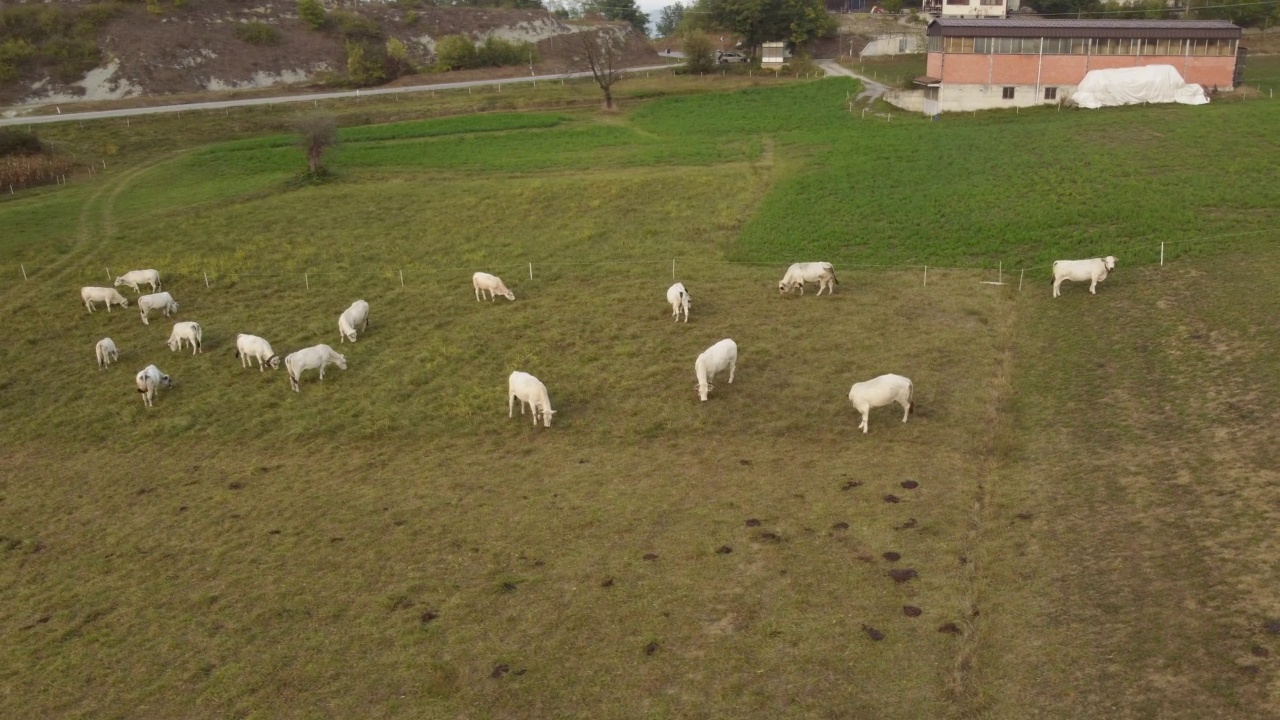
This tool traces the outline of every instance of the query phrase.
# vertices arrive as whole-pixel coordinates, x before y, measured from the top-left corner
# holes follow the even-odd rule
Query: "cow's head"
[[[715,388],[710,382],[706,383],[696,383],[695,387],[700,396],[700,400],[704,402],[708,400],[709,392]]]
[[[278,355],[273,355],[267,360],[267,365],[273,369],[278,369],[280,365],[281,360]]]
[[[544,426],[548,428],[551,427],[551,420],[552,416],[557,412],[544,407],[541,410]]]
[[[778,288],[780,293],[784,294],[790,289],[790,285],[786,280],[778,282]]]
[[[125,284],[125,279],[122,277],[117,277],[114,282],[114,287],[119,287]]]
[[[347,362],[345,356],[341,354],[334,353],[333,360],[334,364],[338,367],[343,370],[347,370]]]
[[[510,301],[514,301],[515,297],[513,292],[508,289],[501,295]]]
[[[1107,256],[1104,260],[1104,264],[1107,270],[1111,270],[1115,267],[1117,260],[1114,256]]]
[[[166,374],[162,374],[160,380],[160,386],[166,388],[172,388],[172,381],[170,376]]]

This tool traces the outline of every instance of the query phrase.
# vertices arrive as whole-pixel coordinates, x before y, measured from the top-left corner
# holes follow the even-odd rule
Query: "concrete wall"
[[[867,44],[859,54],[860,57],[877,56],[887,56],[901,54],[917,54],[924,53],[926,49],[925,37],[922,32],[914,34],[896,34],[879,36],[874,40]]]

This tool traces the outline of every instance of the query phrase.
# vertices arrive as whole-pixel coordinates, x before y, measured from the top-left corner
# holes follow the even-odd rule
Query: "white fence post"
[[[307,290],[309,290],[309,274],[304,272],[304,282],[306,286]]]
[[[533,281],[533,274],[531,261],[528,265],[529,279]]]
[[[106,271],[107,279],[109,282],[112,278],[109,269],[109,267],[104,267],[105,272]]]
[[[1164,246],[1165,244],[1162,240],[1160,247],[1160,266],[1162,267],[1164,264]]]
[[[405,287],[403,272],[402,268],[398,270],[402,289]]]
[[[28,279],[27,275],[25,271],[25,267],[24,265],[20,265],[24,279],[24,281],[27,281]]]
[[[673,281],[675,280],[676,276],[676,260],[677,259],[673,258],[672,263],[672,277]]]
[[[1023,279],[1025,274],[1025,269],[1020,270],[1020,276],[1019,280],[1018,291],[1021,292],[1023,283]]]
[[[203,272],[204,280],[207,289],[208,287],[209,289],[209,281],[207,276],[207,272]]]
[[[923,286],[927,288],[927,275],[928,267],[926,264],[924,267],[924,281]]]

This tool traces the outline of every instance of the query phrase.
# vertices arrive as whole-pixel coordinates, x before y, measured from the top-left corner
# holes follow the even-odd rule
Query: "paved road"
[[[822,60],[817,63],[828,76],[844,76],[856,78],[863,83],[864,89],[854,100],[863,101],[871,102],[883,95],[889,88],[885,85],[870,79],[840,65],[832,60]]]
[[[590,71],[561,74],[434,84],[430,85],[377,88],[347,91],[205,102],[48,115],[17,116],[0,118],[0,126],[13,125],[29,125],[108,118],[114,118],[185,111],[218,109],[249,106],[306,102],[311,101],[396,94],[402,94],[498,85],[590,77]],[[669,69],[679,64],[666,64],[629,68],[625,72],[640,72]]]

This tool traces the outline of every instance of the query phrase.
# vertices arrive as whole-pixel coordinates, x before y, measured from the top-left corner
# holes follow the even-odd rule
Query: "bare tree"
[[[310,172],[314,174],[323,170],[322,159],[324,152],[337,142],[337,123],[335,117],[331,114],[323,112],[317,112],[300,116],[294,123],[294,127],[301,137],[301,141],[306,153]]]
[[[580,55],[577,59],[580,66],[585,66],[592,74],[593,78],[603,92],[605,110],[613,110],[612,86],[624,77],[623,63],[626,41],[615,28],[606,27],[594,32],[581,30],[578,34]]]

